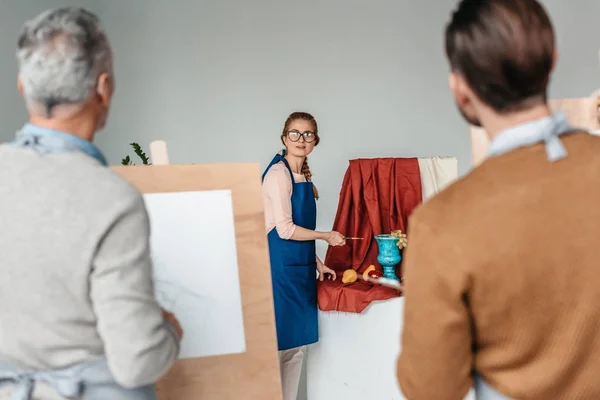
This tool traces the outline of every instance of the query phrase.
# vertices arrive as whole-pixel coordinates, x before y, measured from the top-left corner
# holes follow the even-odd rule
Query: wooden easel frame
[[[232,194],[239,273],[246,346],[246,353],[179,360],[159,383],[157,391],[159,400],[278,400],[282,398],[270,270],[260,179],[260,164],[215,164],[169,165],[164,145],[165,154],[156,154],[160,165],[142,166],[117,166],[112,169],[143,193],[153,193],[216,190],[231,190]]]
[[[591,131],[596,131],[600,130],[600,95],[595,95],[585,98],[556,99],[550,101],[550,107],[555,111],[560,109],[564,112],[573,126]],[[487,158],[489,139],[483,129],[470,126],[471,146],[473,161],[473,166],[477,166]]]

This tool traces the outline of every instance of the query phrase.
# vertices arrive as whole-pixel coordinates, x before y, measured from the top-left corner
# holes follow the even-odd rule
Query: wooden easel
[[[572,125],[575,127],[591,131],[596,131],[600,130],[600,93],[596,92],[594,95],[584,98],[556,99],[550,101],[550,106],[554,111],[559,110],[563,111]],[[483,129],[471,126],[470,130],[473,164],[475,166],[479,165],[486,158],[489,144],[489,140],[487,135]]]
[[[159,400],[278,400],[282,399],[270,270],[260,180],[260,166],[256,164],[218,164],[170,165],[165,142],[153,142],[150,147],[153,166],[117,166],[112,169],[130,182],[142,193],[149,193],[218,190],[231,190],[232,194],[240,284],[246,344],[246,353],[179,360],[159,383],[157,389]]]

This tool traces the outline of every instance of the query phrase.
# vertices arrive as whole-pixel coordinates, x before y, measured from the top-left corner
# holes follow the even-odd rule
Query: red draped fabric
[[[318,302],[320,310],[360,313],[373,301],[384,300],[399,296],[396,290],[359,281],[349,285],[342,285],[341,278],[343,271],[351,268],[362,274],[372,263],[382,272],[381,266],[377,263],[378,247],[373,235],[384,234],[399,229],[406,233],[408,217],[416,206],[422,202],[421,179],[417,158],[379,158],[351,160],[344,179],[333,229],[349,237],[360,237],[364,240],[348,240],[346,246],[338,247],[329,247],[326,254],[325,264],[336,271],[339,277],[336,281],[327,281],[319,282],[318,291]]]

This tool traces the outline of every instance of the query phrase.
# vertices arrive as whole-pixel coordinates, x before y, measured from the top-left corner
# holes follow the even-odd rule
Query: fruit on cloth
[[[369,272],[368,277],[373,278],[379,278],[383,276],[381,272],[377,270],[374,270]]]
[[[370,265],[363,273],[363,278],[365,278],[366,279],[369,275],[370,272],[376,270],[376,267],[374,265]]]
[[[344,271],[342,278],[342,283],[347,284],[353,283],[357,281],[358,276],[356,271],[352,269],[347,269],[349,270]]]
[[[401,249],[406,248],[408,243],[407,235],[400,230],[393,230],[390,235],[399,239],[397,243],[398,248]]]

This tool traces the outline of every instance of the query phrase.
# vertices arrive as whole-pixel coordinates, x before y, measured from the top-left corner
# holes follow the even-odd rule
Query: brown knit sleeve
[[[403,394],[410,400],[462,400],[473,385],[471,376],[473,360],[471,323],[466,300],[468,277],[462,272],[460,252],[454,247],[451,234],[442,228],[431,228],[417,219],[420,213],[416,212],[410,220],[409,227],[409,243],[402,266],[405,280],[405,298],[404,321],[401,353],[398,360],[397,374]]]

